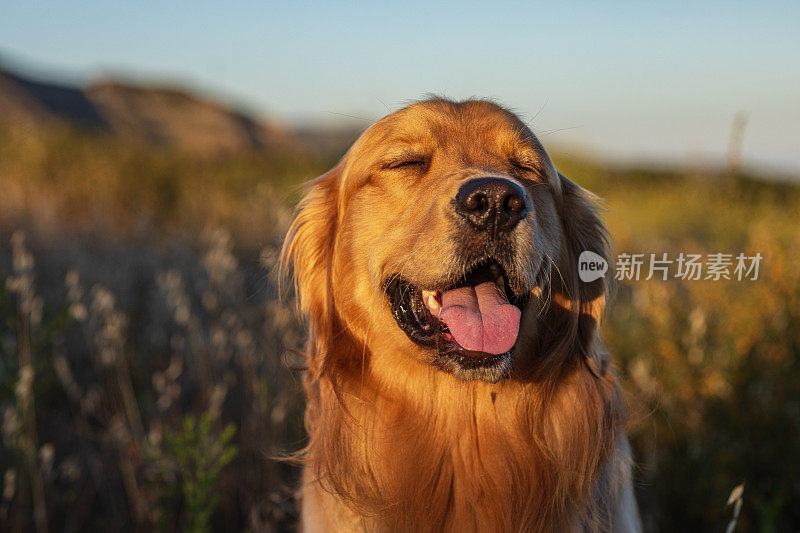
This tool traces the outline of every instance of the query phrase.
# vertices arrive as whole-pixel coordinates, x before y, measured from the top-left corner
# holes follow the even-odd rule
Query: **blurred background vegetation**
[[[303,445],[302,401],[295,353],[303,338],[290,295],[270,274],[297,195],[296,185],[330,168],[359,131],[301,131],[260,124],[238,112],[178,90],[109,83],[87,88],[61,87],[0,73],[0,531],[168,530],[291,530],[298,513],[292,496],[299,470],[276,458]],[[727,168],[622,167],[563,150],[552,153],[562,173],[606,199],[606,218],[618,253],[762,253],[761,275],[755,281],[637,281],[620,283],[603,327],[605,340],[620,370],[629,409],[628,427],[636,457],[636,490],[648,531],[723,531],[735,511],[725,503],[732,488],[745,483],[739,531],[798,531],[800,524],[800,278],[795,262],[800,255],[800,193],[795,183]]]

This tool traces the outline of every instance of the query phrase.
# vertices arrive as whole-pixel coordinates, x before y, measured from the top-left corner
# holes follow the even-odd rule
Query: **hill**
[[[211,156],[252,151],[291,152],[306,149],[306,145],[290,129],[272,121],[256,119],[229,105],[198,96],[178,87],[150,86],[111,79],[95,82],[85,86],[71,86],[43,80],[35,80],[0,67],[0,122],[8,126],[25,128],[27,133],[36,133],[54,127],[78,128],[102,135],[120,138],[147,146],[165,148],[197,156]]]

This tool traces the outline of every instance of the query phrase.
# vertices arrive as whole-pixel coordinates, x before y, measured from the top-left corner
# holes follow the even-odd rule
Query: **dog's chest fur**
[[[611,512],[595,499],[596,484],[608,485],[617,474],[605,468],[610,456],[597,450],[614,448],[613,407],[616,384],[612,381],[605,382],[579,370],[544,403],[540,391],[531,389],[526,395],[519,384],[459,383],[456,390],[442,388],[419,391],[414,401],[402,401],[382,395],[357,400],[345,394],[341,398],[351,416],[346,415],[328,384],[315,384],[308,389],[311,399],[307,422],[312,433],[306,477],[322,479],[322,492],[307,497],[325,500],[329,512],[334,510],[338,520],[357,521],[360,529],[387,531],[417,530],[421,528],[452,531],[543,530],[556,526],[560,529],[576,527],[582,513],[592,520],[603,518]]]

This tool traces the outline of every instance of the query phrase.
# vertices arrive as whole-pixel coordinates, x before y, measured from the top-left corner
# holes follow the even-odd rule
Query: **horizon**
[[[398,12],[391,6],[343,4],[310,7],[308,3],[266,6],[248,3],[233,10],[180,2],[158,8],[126,2],[75,9],[52,2],[10,5],[0,23],[0,58],[4,65],[33,78],[83,84],[102,77],[182,87],[265,118],[296,125],[366,125],[406,103],[432,93],[456,99],[474,96],[493,99],[519,113],[548,147],[592,155],[603,160],[685,165],[723,165],[735,115],[747,115],[742,151],[743,166],[749,170],[768,169],[800,176],[800,71],[789,68],[800,47],[800,37],[795,30],[800,14],[799,5],[775,1],[756,6],[707,2],[688,11],[671,6],[624,3],[608,9],[580,1],[571,14],[549,5],[533,9],[510,2],[484,10],[475,3],[457,10],[411,3]]]

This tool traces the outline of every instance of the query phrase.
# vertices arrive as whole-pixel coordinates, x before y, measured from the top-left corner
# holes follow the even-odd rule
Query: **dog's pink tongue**
[[[519,330],[521,311],[507,300],[500,287],[490,280],[474,286],[467,286],[445,291],[442,295],[442,307],[438,318],[447,325],[455,340],[465,349],[473,351],[480,351],[492,354],[502,354],[510,350],[515,344]]]

